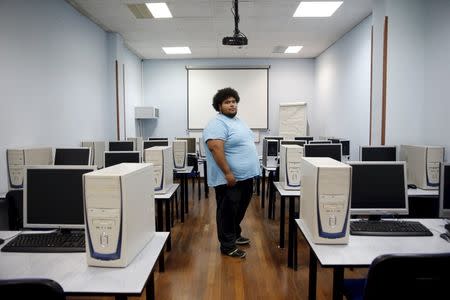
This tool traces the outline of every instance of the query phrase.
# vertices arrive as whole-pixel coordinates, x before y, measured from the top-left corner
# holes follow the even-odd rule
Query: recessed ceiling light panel
[[[162,47],[163,51],[167,54],[169,55],[178,54],[191,54],[191,51],[189,47]]]
[[[315,2],[306,2],[304,1],[299,4],[293,16],[294,17],[328,17],[332,16],[337,9],[342,5],[343,1],[337,1]]]
[[[145,3],[145,4],[155,19],[156,18],[172,18],[172,15],[166,3]]]
[[[284,52],[286,54],[294,54],[299,52],[303,47],[304,46],[288,46]]]

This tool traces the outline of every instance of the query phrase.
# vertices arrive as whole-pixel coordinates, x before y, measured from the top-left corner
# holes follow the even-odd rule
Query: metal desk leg
[[[273,202],[273,198],[271,196],[272,191],[273,187],[272,188],[273,176],[273,172],[271,171],[269,171],[268,182],[267,191],[268,189],[268,218],[271,219],[272,217]]]
[[[294,261],[294,238],[296,237],[295,230],[295,223],[294,219],[295,211],[295,197],[291,196],[289,198],[289,213],[288,220],[289,224],[288,231],[288,267],[293,268],[295,268]]]
[[[343,283],[344,273],[344,268],[342,267],[335,267],[333,270],[333,300],[342,300]]]
[[[185,189],[183,177],[182,175],[180,185],[181,185],[180,196],[180,210],[181,222],[184,223],[185,203],[184,196],[185,198],[185,193],[184,191]]]
[[[169,200],[171,209],[170,207],[170,213],[171,227],[175,226],[174,225],[174,200],[176,192],[176,190],[170,199]]]
[[[310,300],[314,300],[316,299],[316,295],[317,275],[317,258],[312,249],[313,248],[310,248],[310,252],[309,271],[309,282],[308,299]]]
[[[164,250],[162,250],[159,256],[158,260],[159,268],[159,272],[161,272],[161,273],[165,271],[164,253]]]
[[[169,236],[167,241],[166,250],[167,251],[171,251],[171,224],[170,211],[171,213],[170,206],[170,199],[166,199],[165,202],[165,231],[169,232]]]
[[[256,188],[257,196],[260,196],[260,183],[261,179],[260,181],[260,176],[257,176],[256,181]]]
[[[280,227],[279,246],[280,248],[284,248],[285,240],[285,198],[284,196],[280,196]]]
[[[266,177],[265,174],[265,170],[263,167],[262,171],[261,194],[260,199],[261,197],[261,208],[264,208],[265,206],[265,181]]]
[[[154,277],[154,271],[152,270],[146,284],[146,299],[149,300],[154,300],[155,298],[155,294]]]
[[[205,198],[208,198],[209,194],[209,188],[207,182],[207,164],[206,160],[203,161],[204,175],[204,184]]]
[[[188,214],[188,181],[187,174],[183,174],[184,186],[185,186],[184,188],[184,192],[185,208],[185,213]]]
[[[157,218],[156,231],[163,231],[163,214],[162,199],[156,199],[157,213]]]

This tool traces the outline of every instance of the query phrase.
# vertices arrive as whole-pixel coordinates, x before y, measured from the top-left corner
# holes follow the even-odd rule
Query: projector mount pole
[[[238,4],[238,0],[234,0],[234,19],[235,25],[234,34],[235,36],[239,34],[240,32],[238,27],[239,19]]]

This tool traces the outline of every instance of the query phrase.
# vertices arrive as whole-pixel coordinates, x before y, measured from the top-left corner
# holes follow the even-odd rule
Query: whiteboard
[[[306,102],[298,102],[296,103],[281,103],[279,106],[279,135],[282,136],[292,138],[296,136],[307,136],[307,119]]]
[[[187,123],[188,130],[199,129],[203,129],[212,118],[217,114],[212,105],[212,99],[219,89],[230,87],[236,90],[240,97],[237,116],[245,122],[252,129],[268,129],[268,74],[269,70],[266,66],[265,68],[250,68],[241,69],[237,68],[221,69],[203,69],[187,68],[188,76],[187,119]]]

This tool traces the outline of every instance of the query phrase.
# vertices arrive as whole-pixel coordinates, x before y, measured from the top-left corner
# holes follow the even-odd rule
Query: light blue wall
[[[427,1],[428,5],[425,11],[425,38],[424,42],[426,54],[425,59],[425,66],[424,79],[425,85],[423,131],[424,129],[424,142],[428,144],[443,145],[446,147],[446,157],[448,162],[450,155],[450,88],[449,82],[450,76],[450,1],[446,0],[434,0],[432,1]]]
[[[287,102],[307,102],[310,106],[314,100],[314,59],[208,59],[180,60],[173,59],[169,60],[145,60],[143,76],[144,90],[144,104],[160,108],[160,119],[145,121],[145,127],[144,136],[165,136],[170,138],[187,135],[187,72],[184,66],[237,66],[270,65],[269,78],[269,130],[261,135],[274,135],[278,134],[279,119],[278,121],[279,104]]]
[[[371,43],[371,27],[372,17],[370,16],[336,42],[316,59],[316,69],[315,84],[316,88],[315,101],[311,107],[312,113],[311,124],[316,125],[311,127],[313,136],[332,136],[350,139],[351,149],[351,159],[358,159],[358,150],[360,145],[368,145],[369,141],[370,99],[370,65]]]
[[[0,2],[0,129],[0,192],[6,192],[7,186],[6,157],[5,153],[7,148],[38,146],[79,146],[81,139],[108,139],[114,137],[114,110],[113,101],[109,97],[108,62],[107,34],[96,25],[80,14],[64,1],[55,0],[39,1],[11,1]]]

